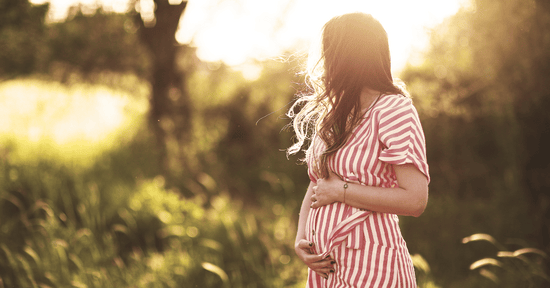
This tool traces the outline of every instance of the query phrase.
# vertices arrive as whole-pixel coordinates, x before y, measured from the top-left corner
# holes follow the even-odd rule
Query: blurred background
[[[550,211],[550,2],[546,0],[379,1],[239,0],[154,0],[80,1],[0,0],[0,287],[304,287],[307,269],[294,254],[294,240],[299,209],[309,180],[300,155],[287,158],[284,151],[293,142],[286,111],[298,93],[307,92],[303,75],[309,46],[318,39],[321,25],[333,16],[357,10],[373,14],[389,32],[394,74],[408,85],[425,131],[431,176],[429,205],[420,218],[401,217],[401,226],[415,265],[419,287],[549,287]]]

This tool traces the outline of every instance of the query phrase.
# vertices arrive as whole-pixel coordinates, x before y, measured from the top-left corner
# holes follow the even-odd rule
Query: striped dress
[[[339,202],[310,210],[306,224],[306,240],[314,242],[314,254],[330,255],[336,261],[334,273],[329,273],[329,278],[325,279],[309,269],[307,287],[416,287],[415,273],[406,244],[400,232],[398,216],[394,214],[374,212],[356,208]],[[425,138],[417,112],[410,99],[401,95],[383,95],[365,115],[361,122],[354,130],[344,147],[329,159],[329,169],[346,181],[363,185],[385,187],[394,187],[398,185],[392,165],[412,163],[429,179],[429,175],[425,148]],[[306,158],[310,178],[315,184],[318,178],[315,167],[318,157],[325,148],[324,143],[317,136]]]

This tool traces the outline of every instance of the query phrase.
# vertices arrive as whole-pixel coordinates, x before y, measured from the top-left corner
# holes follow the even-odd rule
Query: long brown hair
[[[304,94],[300,96],[290,109],[287,115],[293,120],[292,124],[296,134],[297,142],[287,149],[287,154],[294,154],[301,150],[305,142],[311,140],[316,135],[320,137],[326,145],[326,149],[320,156],[319,174],[322,178],[329,177],[328,158],[344,145],[353,129],[359,122],[362,116],[360,99],[361,91],[366,87],[385,94],[398,94],[407,95],[405,91],[395,84],[392,77],[390,54],[387,34],[381,24],[369,14],[357,12],[334,17],[325,24],[322,31],[321,54],[309,68],[307,74],[306,82],[313,90],[313,94]],[[300,111],[295,113],[300,106]]]

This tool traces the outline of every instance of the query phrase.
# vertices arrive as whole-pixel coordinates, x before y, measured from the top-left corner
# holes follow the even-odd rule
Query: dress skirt
[[[314,243],[313,253],[325,256],[330,255],[335,262],[334,267],[335,273],[329,273],[328,280],[309,269],[308,274],[308,279],[306,287],[316,288],[327,287],[382,287],[411,288],[416,287],[414,268],[408,251],[399,229],[397,216],[393,214],[372,212],[358,209],[339,202],[315,209],[311,209],[306,225],[306,239]]]

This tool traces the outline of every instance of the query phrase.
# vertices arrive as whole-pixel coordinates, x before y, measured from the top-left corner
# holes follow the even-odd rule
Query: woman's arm
[[[387,188],[367,186],[352,183],[348,183],[348,188],[344,190],[344,184],[346,183],[335,174],[331,172],[329,178],[318,180],[316,186],[312,188],[311,208],[316,208],[336,202],[343,202],[354,207],[379,212],[418,217],[422,214],[427,204],[428,196],[428,181],[425,175],[420,172],[413,164],[405,164],[403,165],[394,165],[394,169],[399,187],[391,188]]]

